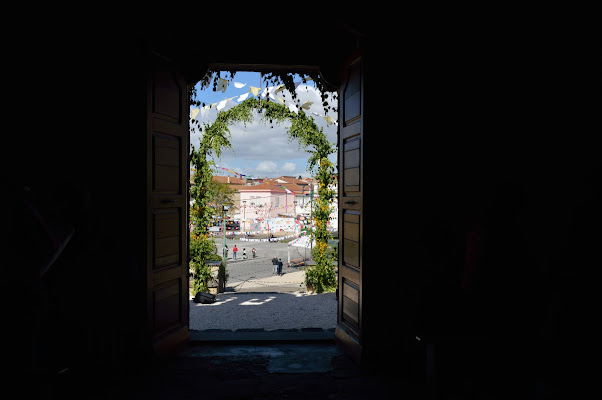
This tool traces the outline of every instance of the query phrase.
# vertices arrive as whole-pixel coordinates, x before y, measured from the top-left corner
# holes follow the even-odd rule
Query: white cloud
[[[288,173],[295,172],[297,168],[295,163],[293,162],[287,162],[279,169],[284,173]]]
[[[215,161],[219,165],[232,165],[231,169],[247,174],[270,176],[277,173],[289,175],[306,175],[307,160],[310,155],[294,140],[289,140],[286,130],[291,124],[287,121],[279,125],[262,122],[257,119],[246,126],[238,123],[229,126],[231,137],[232,150],[224,150],[221,159]],[[337,136],[337,126],[329,125],[322,117],[311,115],[311,111],[337,119],[337,114],[332,111],[325,113],[319,93],[315,88],[305,85],[299,85],[296,91],[298,98],[295,102],[298,106],[308,100],[314,104],[305,112],[313,117],[317,126],[322,129],[331,143],[336,144]],[[210,124],[215,120],[218,110],[214,107],[203,113],[199,112],[197,118],[201,123]],[[200,133],[195,131],[191,135],[191,144],[197,148],[200,140]],[[287,102],[293,102],[291,94],[286,91],[276,94]],[[238,104],[236,98],[227,102],[224,111]],[[337,106],[336,101],[330,96],[328,101],[331,106]],[[336,154],[330,157],[332,161],[336,163]],[[239,91],[244,94],[244,88]]]
[[[261,161],[255,168],[256,171],[260,173],[271,173],[275,172],[277,168],[277,164],[275,162],[271,161]]]

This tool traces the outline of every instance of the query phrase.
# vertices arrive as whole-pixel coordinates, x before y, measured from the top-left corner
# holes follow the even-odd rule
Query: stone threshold
[[[229,330],[225,329],[189,330],[190,343],[199,343],[216,342],[225,343],[232,342],[236,343],[255,342],[334,342],[335,338],[335,328],[326,329],[318,328],[285,329],[267,330],[261,328],[257,329],[243,328],[244,329]]]

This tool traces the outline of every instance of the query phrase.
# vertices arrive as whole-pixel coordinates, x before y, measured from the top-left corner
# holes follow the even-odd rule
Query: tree
[[[224,206],[230,207],[234,206],[233,195],[235,191],[229,184],[225,183],[221,183],[216,181],[212,179],[209,185],[211,189],[207,192],[209,196],[209,205],[214,209],[214,213],[220,214]]]

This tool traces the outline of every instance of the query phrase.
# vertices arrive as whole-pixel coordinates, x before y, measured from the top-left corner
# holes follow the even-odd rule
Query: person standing
[[[237,246],[235,245],[234,244],[233,253],[233,260],[234,260],[238,259],[236,258],[238,250]]]
[[[256,250],[253,246],[252,250],[253,258],[256,258]]]

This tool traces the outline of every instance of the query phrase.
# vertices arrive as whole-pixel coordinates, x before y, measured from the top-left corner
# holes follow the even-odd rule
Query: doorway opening
[[[267,331],[284,330],[334,333],[337,319],[336,268],[338,257],[338,212],[336,179],[338,120],[337,92],[326,90],[317,70],[305,73],[253,71],[235,71],[209,67],[209,71],[190,93],[190,124],[191,162],[190,203],[191,299],[199,290],[216,293],[216,302],[208,304],[190,302],[190,330],[208,333],[242,330]],[[316,262],[323,264],[328,261],[334,273],[328,286],[317,287],[307,273],[316,267]],[[207,281],[206,287],[199,284],[199,276]]]

